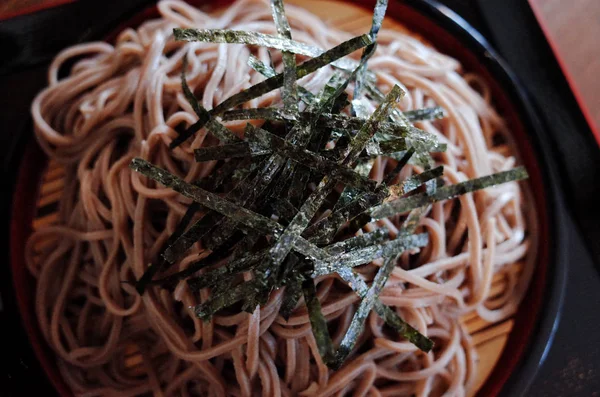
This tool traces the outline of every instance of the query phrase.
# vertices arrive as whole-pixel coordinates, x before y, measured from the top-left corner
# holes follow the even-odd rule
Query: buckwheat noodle
[[[478,316],[493,324],[514,315],[532,277],[536,255],[535,207],[524,205],[532,202],[527,186],[513,182],[434,205],[419,227],[430,234],[430,244],[419,253],[403,254],[380,298],[424,334],[436,340],[436,349],[426,355],[388,330],[375,314],[371,315],[357,351],[338,372],[332,372],[322,363],[302,303],[287,322],[278,315],[283,291],[275,291],[266,305],[253,312],[215,315],[211,322],[203,323],[188,308],[208,298],[206,290],[197,296],[181,281],[172,292],[153,286],[141,297],[128,282],[142,277],[191,201],[132,172],[127,165],[133,157],[145,158],[190,182],[210,174],[215,163],[195,163],[192,152],[210,138],[204,130],[175,151],[167,149],[180,123],[192,124],[197,119],[181,92],[180,71],[184,54],[189,58],[188,80],[206,108],[212,108],[226,98],[264,79],[246,65],[251,52],[267,63],[270,56],[265,49],[237,45],[175,42],[170,33],[174,27],[227,28],[276,34],[269,7],[262,1],[240,0],[218,15],[208,14],[179,1],[165,0],[158,3],[160,18],[144,22],[138,29],[125,29],[112,45],[100,42],[76,45],[57,55],[49,70],[49,85],[34,100],[32,110],[38,142],[49,157],[66,167],[65,185],[58,208],[59,221],[36,231],[27,242],[27,265],[37,280],[35,308],[42,334],[56,354],[63,377],[77,396],[199,395],[216,396],[368,396],[459,396],[474,392],[478,357],[461,316]],[[432,122],[418,122],[418,126],[436,135],[449,149],[434,156],[437,163],[443,164],[446,181],[452,183],[512,168],[517,161],[509,130],[491,106],[490,90],[480,77],[462,72],[460,64],[405,32],[382,30],[376,55],[368,63],[384,93],[397,83],[409,93],[398,106],[403,110],[439,105],[445,109],[447,118]],[[318,279],[317,291],[336,343],[340,341],[359,300],[332,275]],[[328,25],[301,8],[286,6],[294,39],[327,49],[351,36]],[[303,86],[315,92],[333,72],[328,66],[302,79]],[[378,158],[370,176],[379,181],[396,163],[392,159]],[[269,106],[281,100],[277,90],[247,103],[246,107]],[[179,271],[205,253],[197,243],[176,266]],[[367,225],[365,231],[384,226],[395,236],[400,216]],[[367,280],[372,279],[380,260],[358,269]],[[244,122],[229,122],[228,127],[241,134]],[[405,166],[400,179],[420,169]],[[280,71],[282,61],[276,50],[272,55]]]

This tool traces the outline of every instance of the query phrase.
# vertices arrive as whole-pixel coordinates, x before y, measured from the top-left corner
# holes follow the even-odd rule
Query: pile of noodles
[[[180,75],[183,55],[189,56],[188,82],[208,110],[228,97],[264,79],[246,65],[251,53],[268,63],[267,49],[239,45],[175,42],[171,33],[174,27],[227,28],[276,34],[269,6],[264,1],[240,0],[219,15],[208,14],[179,1],[165,0],[157,4],[161,17],[122,32],[113,45],[99,42],[71,46],[56,57],[49,70],[49,86],[38,95],[32,106],[36,137],[48,156],[66,167],[65,187],[59,205],[59,222],[35,231],[28,243],[28,267],[37,280],[36,313],[44,337],[55,352],[61,372],[76,396],[118,395],[299,396],[319,395],[392,396],[464,395],[472,392],[478,360],[473,343],[459,317],[473,312],[488,322],[499,322],[515,313],[534,271],[536,237],[534,208],[523,206],[530,198],[525,186],[513,182],[434,205],[417,229],[430,235],[429,245],[417,253],[403,253],[380,298],[437,345],[431,353],[424,353],[389,330],[373,312],[355,352],[338,372],[330,371],[321,361],[302,300],[287,322],[278,314],[283,291],[274,291],[267,304],[251,313],[217,313],[209,323],[196,318],[190,307],[207,299],[210,292],[192,293],[183,281],[172,291],[153,286],[141,297],[128,282],[139,278],[173,231],[191,201],[129,170],[130,159],[140,156],[191,182],[210,174],[215,163],[195,163],[192,151],[212,139],[205,129],[173,152],[167,147],[177,134],[174,127],[198,120],[182,94]],[[408,92],[398,105],[403,110],[442,105],[448,117],[432,122],[419,122],[416,126],[436,135],[448,148],[445,153],[435,153],[435,162],[443,165],[447,184],[512,168],[517,163],[509,132],[490,104],[490,91],[478,77],[461,72],[459,63],[406,34],[382,29],[376,54],[368,63],[384,93],[396,83]],[[317,291],[335,343],[339,343],[351,320],[359,298],[333,275],[317,279]],[[324,22],[301,8],[286,6],[294,39],[327,49],[351,37],[348,33],[329,28]],[[316,93],[333,71],[326,67],[300,80],[306,88]],[[379,181],[396,162],[385,157],[376,161],[370,177]],[[277,90],[243,105],[247,107],[271,106],[281,100]],[[176,266],[179,271],[206,253],[197,243]],[[395,238],[399,217],[367,225],[365,230],[386,226]],[[357,268],[367,281],[372,280],[380,261]],[[277,71],[282,69],[280,52],[272,52]],[[243,122],[225,124],[241,135]],[[401,178],[421,170],[413,166],[404,168]],[[493,279],[504,286],[499,289],[491,288]]]

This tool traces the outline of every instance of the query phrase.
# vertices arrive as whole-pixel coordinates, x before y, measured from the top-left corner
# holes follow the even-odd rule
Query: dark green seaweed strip
[[[354,348],[357,339],[364,329],[366,318],[373,308],[379,296],[391,274],[396,264],[398,256],[405,250],[404,247],[389,247],[384,250],[383,256],[385,259],[383,266],[379,268],[370,288],[364,296],[357,310],[345,335],[340,344],[336,359],[339,364],[343,362]],[[400,229],[399,239],[405,239],[409,236],[412,236],[418,225],[421,218],[427,210],[429,206],[425,206],[412,210]]]
[[[299,300],[302,295],[302,277],[296,273],[292,273],[292,275],[286,280],[288,280],[285,287],[284,295],[280,310],[280,313],[285,320],[287,321],[295,308]]]
[[[268,78],[273,77],[278,73],[274,70],[271,66],[267,65],[252,54],[250,54],[247,63],[250,67],[262,75]]]
[[[445,117],[444,110],[442,107],[431,107],[429,108],[424,108],[413,110],[403,112],[403,113],[407,120],[412,122],[417,121],[424,121],[440,119]]]
[[[318,244],[326,244],[330,242],[338,231],[348,220],[353,218],[367,209],[380,204],[387,195],[386,189],[380,189],[375,192],[368,192],[360,195],[346,205],[331,213],[328,217],[321,220],[310,227],[302,234],[312,242]]]
[[[299,42],[291,40],[287,35],[280,37],[257,32],[220,29],[204,29],[182,28],[174,28],[173,32],[175,39],[179,41],[220,43],[239,44],[244,44],[281,50],[281,51],[313,57],[320,55],[321,51],[315,47]],[[278,27],[282,19],[276,19],[276,24]],[[287,27],[289,32],[289,24]],[[273,14],[275,17],[275,10]]]
[[[344,42],[321,54],[297,66],[296,71],[296,78],[299,79],[361,48],[371,44],[371,39],[366,35],[362,35]],[[283,74],[279,74],[256,84],[241,92],[235,94],[223,101],[209,112],[211,116],[220,114],[229,109],[244,103],[267,93],[282,86],[283,82]],[[171,143],[169,147],[172,149],[178,146],[185,141],[206,124],[207,120],[201,119],[176,137]]]
[[[281,263],[289,253],[298,239],[303,240],[300,236],[323,203],[336,184],[336,180],[329,176],[325,176],[315,191],[307,198],[270,251],[270,256],[269,267],[278,269]],[[317,115],[325,110],[330,109],[336,97],[340,95],[348,85],[349,79],[341,83],[335,74],[329,81],[322,91],[317,102],[312,106],[310,106],[311,110],[315,110]],[[312,128],[317,120],[317,116],[305,123],[299,123],[291,130],[301,147],[309,143],[312,135]]]
[[[395,153],[406,150],[406,140],[403,138],[398,138],[379,142],[379,146],[380,152],[376,155],[387,155],[393,153]]]
[[[270,251],[271,261],[271,265],[277,267],[290,251],[304,230],[317,211],[321,206],[328,195],[336,184],[334,180],[325,177],[314,192],[311,194],[303,204]]]
[[[176,283],[183,279],[193,276],[198,271],[207,267],[213,266],[229,256],[233,257],[232,261],[238,260],[242,255],[246,255],[256,243],[260,235],[256,234],[249,234],[241,241],[236,245],[232,253],[229,251],[225,250],[218,252],[213,251],[206,257],[198,261],[192,263],[183,270],[177,272],[158,280],[154,280],[152,284],[158,284],[166,288],[174,287]]]
[[[237,143],[206,147],[202,147],[194,150],[195,161],[200,162],[218,160],[222,160],[230,158],[265,155],[271,152],[268,150],[261,150],[255,151],[245,142],[237,142]]]
[[[410,211],[406,219],[405,219],[399,232],[400,236],[405,236],[410,235],[414,233],[423,215],[429,210],[430,206],[426,204],[426,206],[416,208]]]
[[[320,354],[326,364],[331,364],[334,359],[334,350],[333,343],[329,334],[327,323],[322,311],[321,305],[317,297],[315,284],[313,278],[307,277],[302,284],[302,289],[309,316],[312,331]]]
[[[195,315],[205,321],[209,321],[213,314],[222,309],[230,306],[260,291],[256,281],[252,280],[253,281],[244,282],[232,288],[228,288],[217,294],[212,294],[210,299],[205,302],[198,305],[194,308]]]
[[[357,166],[356,172],[364,176],[368,176],[372,167],[374,160],[363,161],[357,165],[357,159],[373,137],[379,128],[380,124],[389,117],[390,112],[395,108],[397,102],[405,93],[397,84],[392,89],[366,121],[351,141],[348,147],[346,156],[342,163],[353,167]],[[346,187],[343,191],[334,207],[334,211],[348,203],[360,193],[352,187]],[[360,60],[366,62],[367,58]]]
[[[192,291],[197,291],[203,288],[212,287],[216,284],[228,279],[228,277],[250,269],[258,264],[263,258],[266,251],[264,250],[258,253],[246,255],[238,259],[233,260],[218,268],[209,271],[199,276],[188,279],[187,282]]]
[[[296,83],[296,55],[285,49],[283,49],[282,55],[284,68],[283,73],[282,98],[285,112],[291,117],[296,118],[298,111],[298,101]],[[274,21],[279,35],[283,38],[291,40],[291,30],[285,14],[284,6],[282,0],[271,0],[271,8]]]
[[[440,188],[433,194],[429,196],[425,194],[419,194],[409,197],[398,199],[381,205],[371,210],[370,215],[372,219],[380,219],[402,213],[415,208],[424,206],[438,201],[447,200],[463,194],[472,192],[503,183],[525,179],[528,175],[524,167],[518,167],[511,170],[497,173]]]
[[[291,220],[298,210],[291,202],[286,199],[279,197],[275,197],[271,196],[269,199],[269,205],[274,214],[278,216],[278,218],[283,219],[287,221]]]
[[[376,39],[385,15],[388,3],[388,0],[377,0],[374,9],[371,28],[369,34],[374,43],[370,46],[376,46]],[[354,100],[360,100],[366,76],[367,63],[366,61],[360,64],[356,79],[353,95],[353,106],[354,104]],[[366,48],[362,55],[365,56],[371,50]]]
[[[443,175],[443,166],[438,166],[438,167],[413,175],[407,178],[397,185],[389,187],[391,191],[398,196],[401,196],[412,191],[416,189],[425,183]]]
[[[382,243],[388,239],[389,239],[389,231],[385,228],[379,228],[371,232],[362,234],[324,247],[324,250],[328,255],[333,256],[349,252],[357,249],[361,249],[373,245]]]
[[[248,178],[237,185],[232,191],[228,193],[227,198],[230,199],[240,205],[246,205],[248,204],[252,206],[255,201],[265,194],[275,177],[279,172],[285,161],[281,156],[275,155],[271,155],[264,163],[254,177]],[[203,241],[206,247],[212,249],[216,249],[230,237],[238,227],[235,218],[227,218],[215,226],[214,231],[207,240]],[[252,208],[256,211],[259,208]]]
[[[220,123],[213,119],[207,110],[203,107],[200,104],[192,92],[187,83],[185,72],[187,68],[187,56],[184,55],[181,76],[182,88],[184,95],[196,114],[199,118],[198,122],[204,123],[209,131],[216,137],[222,141],[227,142],[235,142],[241,140],[234,133]]]
[[[404,95],[404,91],[399,86],[395,85],[386,97],[378,106],[368,120],[366,120],[361,128],[353,138],[350,144],[350,151],[342,162],[343,165],[353,165],[368,142],[373,136],[378,129],[381,123],[389,114],[395,106],[398,100]]]
[[[216,219],[215,212],[206,214],[192,225],[186,232],[179,236],[176,241],[172,242],[162,255],[165,260],[170,263],[174,263],[183,256],[186,251],[204,235],[211,230]]]
[[[245,134],[248,140],[255,141],[263,148],[268,148],[284,156],[328,175],[333,179],[337,179],[344,183],[364,189],[373,190],[377,182],[365,178],[348,168],[335,163],[309,151],[301,148],[260,128],[247,123]]]
[[[405,93],[397,84],[392,89],[383,99],[370,117],[365,121],[363,125],[357,133],[352,139],[346,151],[347,153],[342,163],[343,165],[356,166],[356,161],[368,143],[373,137],[379,128],[380,124],[389,117],[390,112],[394,110],[397,102]],[[356,197],[359,193],[354,188],[346,187],[334,207],[334,211],[344,206]],[[372,167],[373,161],[361,162],[356,170],[362,175],[368,175]]]
[[[300,206],[303,200],[306,191],[307,191],[306,187],[310,179],[311,173],[309,168],[301,165],[296,166],[296,167],[291,180],[287,194],[288,201],[295,207]]]
[[[315,261],[313,277],[316,277],[337,272],[342,268],[349,268],[361,265],[367,263],[384,256],[389,252],[394,252],[400,250],[408,250],[425,246],[428,242],[428,236],[425,232],[421,234],[401,236],[396,239],[380,244],[372,245],[332,257],[325,261]]]
[[[336,367],[339,367],[345,360],[354,348],[358,339],[364,330],[364,326],[367,318],[374,306],[397,261],[398,255],[402,253],[400,252],[389,253],[385,260],[383,265],[378,271],[371,286],[363,297],[339,346],[336,356]]]
[[[247,63],[250,67],[262,75],[268,78],[275,76],[277,73],[271,66],[267,65],[261,61],[256,57],[250,53]],[[314,95],[309,91],[303,87],[297,84],[297,89],[301,100],[307,104],[311,104],[314,100]]]
[[[410,147],[398,162],[394,169],[385,176],[384,183],[389,186],[408,162],[414,153],[416,149]]]
[[[215,229],[223,219],[221,215],[213,212],[207,214],[199,220],[174,243],[164,252],[164,258],[173,263],[182,257],[187,250],[197,241],[205,236]],[[242,206],[248,198],[248,194],[240,194],[242,190],[241,186],[245,186],[247,180],[250,179],[251,172],[247,172],[243,180],[235,186],[226,196],[229,199],[235,204]],[[215,248],[209,243],[203,241],[204,248],[211,249]],[[269,164],[266,162],[261,164],[263,170],[269,170]],[[215,233],[211,233],[211,238],[215,237]]]
[[[353,164],[365,147],[367,143],[373,136],[377,130],[382,120],[387,117],[392,108],[404,93],[399,86],[396,85],[382,103],[378,107],[370,118],[359,131],[350,143],[350,150],[342,164]]]
[[[270,107],[264,108],[236,109],[225,111],[222,116],[223,121],[246,120],[264,120],[287,121],[293,121],[288,118],[286,113],[282,108]],[[300,116],[304,119],[309,117],[305,112],[301,112]]]
[[[182,235],[196,213],[201,208],[200,204],[194,202],[189,206],[184,215],[178,224],[173,234],[169,236],[165,245],[163,252]],[[140,295],[143,294],[147,286],[158,272],[167,267],[169,263],[159,255],[159,264],[151,264],[136,283],[135,286],[136,290]]]

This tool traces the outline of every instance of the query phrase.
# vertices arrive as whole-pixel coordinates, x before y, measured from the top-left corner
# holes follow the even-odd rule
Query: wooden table
[[[528,0],[549,42],[589,124],[600,143],[600,81],[598,77],[600,73],[600,0]]]

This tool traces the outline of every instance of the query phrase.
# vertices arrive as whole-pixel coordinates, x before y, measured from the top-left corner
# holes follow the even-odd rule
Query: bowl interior
[[[393,1],[388,6],[388,17],[424,38],[439,50],[459,60],[465,70],[476,73],[486,81],[491,89],[495,106],[509,126],[529,173],[534,203],[538,213],[539,235],[538,259],[535,275],[522,305],[515,317],[513,329],[519,331],[510,333],[502,351],[491,372],[477,394],[488,397],[497,395],[526,353],[528,344],[531,340],[544,297],[549,263],[549,250],[550,226],[543,175],[537,158],[531,153],[536,153],[528,136],[522,117],[522,109],[518,109],[505,89],[482,62],[482,54],[468,47],[438,23],[406,3]],[[58,371],[53,353],[47,345],[37,325],[34,309],[34,280],[28,273],[24,260],[25,244],[32,231],[32,223],[36,215],[38,192],[47,160],[39,147],[33,141],[27,148],[20,167],[13,203],[13,216],[11,222],[11,262],[17,302],[33,347],[42,366],[55,387],[62,396],[72,396],[71,392]],[[111,42],[124,27],[136,27],[145,20],[158,15],[156,8],[152,7],[141,12],[131,20],[120,26],[106,39]],[[318,14],[319,7],[324,14],[324,3],[332,3],[344,13],[356,6],[345,4],[342,8],[338,2],[312,0],[306,1],[295,0],[290,2],[299,4]],[[369,0],[359,2],[370,24],[370,13],[375,2]],[[211,6],[218,7],[225,5],[229,1],[217,0]],[[202,6],[203,0],[190,0],[193,5]],[[318,7],[310,7],[310,3],[318,3]]]

